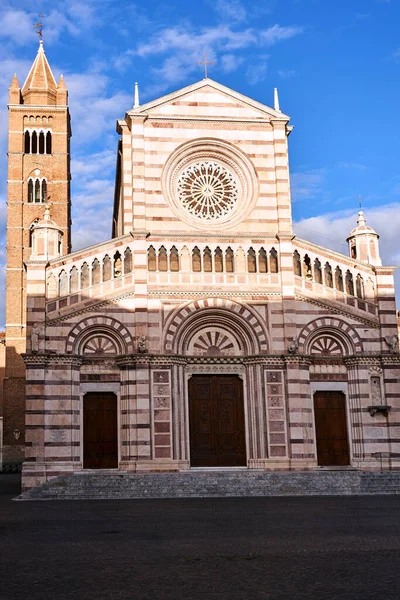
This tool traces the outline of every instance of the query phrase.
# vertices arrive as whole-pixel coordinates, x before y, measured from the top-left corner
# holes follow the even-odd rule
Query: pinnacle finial
[[[278,91],[278,90],[275,86],[274,91],[274,110],[278,112],[281,112],[280,109]]]
[[[359,227],[367,225],[366,224],[366,220],[364,214],[365,213],[361,210],[359,210],[358,214],[358,218],[357,222]]]
[[[59,81],[57,85],[57,89],[66,89],[66,87],[64,77],[61,73]]]
[[[49,221],[51,217],[50,210],[52,204],[46,203],[45,206],[44,219],[45,221]]]
[[[134,87],[134,103],[133,108],[137,108],[140,106],[139,99],[139,89],[138,82],[135,82]]]
[[[16,73],[15,73],[11,82],[10,87],[11,88],[18,89],[20,88],[18,80]]]

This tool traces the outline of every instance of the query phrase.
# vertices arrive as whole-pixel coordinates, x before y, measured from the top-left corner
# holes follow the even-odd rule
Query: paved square
[[[390,600],[399,598],[400,572],[400,497],[254,498],[161,500],[25,502],[14,502],[10,499],[18,493],[18,476],[0,476],[1,598],[5,600],[60,600],[181,599],[185,600],[310,599],[335,599]]]

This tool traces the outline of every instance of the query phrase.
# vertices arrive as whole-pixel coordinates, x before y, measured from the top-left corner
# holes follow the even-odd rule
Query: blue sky
[[[386,264],[400,264],[400,152],[398,146],[400,126],[396,117],[400,98],[400,7],[397,0],[199,0],[191,2],[181,0],[137,2],[109,0],[61,1],[2,0],[0,10],[0,221],[0,286],[4,286],[4,236],[5,232],[7,101],[8,86],[15,71],[22,85],[37,52],[38,40],[32,26],[43,11],[45,50],[56,77],[63,73],[69,90],[72,125],[72,157],[73,245],[75,249],[110,237],[116,146],[115,122],[132,106],[133,83],[139,81],[141,103],[202,79],[204,73],[197,63],[205,52],[215,64],[209,69],[212,78],[263,103],[271,105],[275,85],[279,89],[281,109],[291,116],[295,128],[290,138],[290,160],[295,230],[302,237],[346,253],[345,239],[355,220],[360,194],[368,221],[381,234],[381,253]],[[4,308],[0,302],[0,325]]]

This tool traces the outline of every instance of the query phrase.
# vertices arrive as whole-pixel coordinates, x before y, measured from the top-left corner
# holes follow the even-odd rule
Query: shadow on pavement
[[[21,492],[21,473],[15,474],[0,474],[0,497],[8,496],[12,498],[18,496]]]

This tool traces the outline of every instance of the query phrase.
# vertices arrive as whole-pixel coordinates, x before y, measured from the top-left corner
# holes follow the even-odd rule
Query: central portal
[[[189,409],[191,466],[196,467],[202,466],[211,467],[246,466],[245,428],[243,398],[243,381],[236,375],[193,375],[189,381]]]
[[[117,419],[117,398],[114,393],[102,392],[90,392],[85,394],[83,402],[83,426],[84,448],[83,465],[85,469],[105,469],[118,468],[118,442]]]

